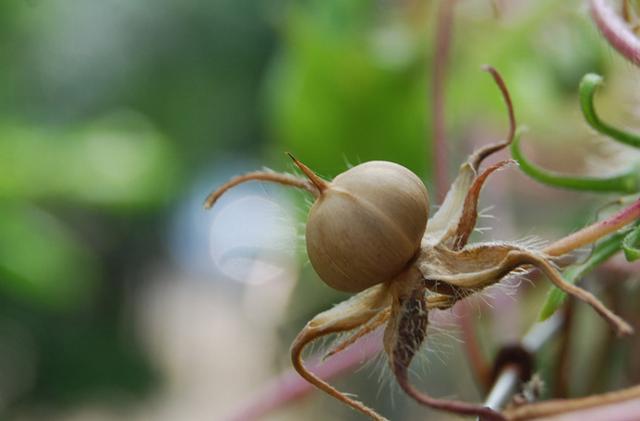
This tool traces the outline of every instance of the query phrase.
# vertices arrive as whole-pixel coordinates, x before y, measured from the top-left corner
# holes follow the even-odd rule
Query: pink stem
[[[445,116],[444,112],[445,104],[445,94],[446,76],[453,25],[453,16],[454,0],[442,0],[437,19],[437,26],[435,40],[436,46],[435,51],[432,84],[432,113],[434,166],[434,173],[436,193],[439,203],[443,201],[449,186],[448,177],[448,158],[446,140]]]
[[[579,248],[593,243],[598,240],[616,231],[640,218],[640,198],[631,205],[623,209],[606,219],[595,223],[578,231],[555,242],[545,248],[544,252],[551,256],[560,256]]]
[[[436,194],[441,204],[449,188],[448,165],[445,119],[445,97],[446,79],[453,28],[453,15],[455,0],[442,0],[440,6],[437,21],[437,26],[435,40],[435,51],[432,84],[432,114],[433,136],[434,172]],[[486,363],[480,350],[475,331],[475,324],[470,318],[470,312],[463,307],[460,319],[460,326],[467,355],[477,378],[483,381]]]
[[[640,66],[640,40],[630,29],[625,23],[604,0],[591,0],[590,5],[590,10],[592,18],[605,38],[606,38],[610,45],[629,61],[637,66]]]
[[[256,420],[292,401],[300,399],[316,389],[292,369],[289,369],[263,387],[259,393],[240,405],[238,410],[228,417],[228,421],[247,421]],[[326,362],[322,362],[320,357],[315,357],[308,364],[309,369],[323,379],[330,379],[346,372],[351,372],[353,367],[369,360],[382,350],[382,330],[379,329],[333,357],[329,358]]]

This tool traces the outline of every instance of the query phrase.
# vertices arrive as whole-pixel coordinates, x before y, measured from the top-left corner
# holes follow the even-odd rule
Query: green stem
[[[573,266],[564,271],[563,277],[566,282],[573,284],[618,252],[620,251],[622,242],[630,230],[625,230],[612,235],[597,245],[588,260],[581,264]],[[552,287],[549,292],[545,302],[540,313],[540,320],[546,320],[563,304],[567,294],[556,287]]]
[[[624,252],[625,256],[628,261],[635,261],[640,259],[640,227],[637,227],[625,237],[622,243],[622,248]]]
[[[594,102],[594,96],[597,89],[603,82],[603,78],[597,74],[589,73],[584,76],[580,83],[579,90],[580,103],[582,112],[589,125],[597,131],[612,138],[620,142],[640,149],[640,136],[626,132],[611,126],[600,119],[595,109]]]
[[[522,171],[534,179],[544,184],[564,188],[575,190],[608,193],[617,192],[627,194],[631,194],[640,191],[640,176],[636,168],[616,176],[600,178],[592,177],[576,177],[563,175],[555,172],[546,170],[538,167],[524,157],[519,145],[520,139],[520,132],[519,130],[511,146],[511,152],[513,157],[518,163]]]

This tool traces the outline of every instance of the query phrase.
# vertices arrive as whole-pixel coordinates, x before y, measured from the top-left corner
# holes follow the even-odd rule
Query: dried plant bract
[[[631,334],[632,328],[588,292],[564,281],[553,262],[553,258],[584,245],[581,241],[555,243],[543,250],[508,242],[467,243],[475,227],[479,194],[490,174],[510,163],[503,161],[483,169],[481,165],[485,158],[509,145],[515,135],[515,120],[508,92],[499,74],[493,68],[487,68],[500,88],[509,111],[510,129],[506,141],[487,146],[477,151],[460,167],[458,175],[437,212],[429,218],[429,202],[426,188],[420,179],[409,170],[395,163],[378,161],[362,163],[344,172],[331,181],[323,180],[302,163],[292,157],[306,177],[264,172],[254,172],[234,179],[211,194],[205,205],[209,208],[223,192],[240,183],[251,180],[268,181],[304,189],[316,197],[308,219],[306,237],[309,258],[320,278],[332,288],[358,294],[309,320],[290,348],[293,365],[304,378],[333,397],[376,420],[385,419],[371,408],[339,391],[306,369],[301,354],[309,343],[328,334],[351,333],[327,354],[332,355],[348,347],[365,334],[385,324],[384,347],[391,369],[400,387],[415,400],[430,407],[465,415],[478,415],[490,420],[505,419],[505,415],[478,404],[434,398],[414,387],[410,381],[409,368],[425,339],[431,311],[450,308],[458,301],[499,282],[517,269],[535,267],[560,289],[593,307],[620,334]]]

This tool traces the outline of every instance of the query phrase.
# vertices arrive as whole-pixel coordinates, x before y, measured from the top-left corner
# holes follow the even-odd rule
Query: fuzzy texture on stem
[[[210,209],[225,192],[238,185],[250,181],[262,181],[271,182],[283,185],[299,188],[307,191],[315,197],[319,196],[319,191],[313,183],[307,179],[292,175],[267,171],[256,171],[241,175],[233,178],[210,194],[205,200],[204,205],[204,209]]]
[[[566,270],[563,274],[563,278],[568,282],[573,284],[600,265],[605,261],[620,251],[621,243],[627,234],[627,231],[615,233],[597,245],[588,260],[581,264],[573,266]],[[551,316],[563,303],[567,294],[556,288],[552,288],[549,293],[540,313],[540,320],[544,320]]]
[[[608,235],[613,233],[640,218],[640,198],[634,202],[634,203],[602,221],[599,221],[559,240],[544,248],[544,252],[550,256],[560,256],[587,245],[591,244]]]

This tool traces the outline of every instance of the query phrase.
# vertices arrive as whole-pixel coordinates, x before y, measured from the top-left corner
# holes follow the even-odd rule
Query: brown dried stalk
[[[537,418],[542,418],[565,413],[592,408],[599,406],[609,405],[626,401],[640,398],[640,385],[634,387],[612,392],[580,398],[572,399],[562,399],[550,400],[539,403],[525,405],[503,411],[507,420],[527,420]]]
[[[468,238],[475,226],[479,193],[489,175],[506,163],[499,163],[478,174],[478,169],[484,159],[508,145],[514,133],[515,121],[506,88],[495,70],[489,69],[501,88],[510,112],[510,137],[504,142],[487,146],[476,152],[461,166],[457,177],[438,211],[428,221],[418,250],[402,271],[391,279],[368,284],[350,299],[314,317],[297,336],[292,346],[291,356],[294,367],[305,379],[323,391],[373,419],[385,419],[371,408],[339,391],[309,371],[302,361],[302,352],[310,342],[327,335],[350,331],[353,336],[338,344],[337,350],[344,349],[368,332],[387,321],[383,343],[392,371],[403,390],[418,402],[429,407],[465,415],[478,415],[491,420],[505,419],[501,414],[482,405],[452,400],[434,398],[418,390],[409,382],[409,366],[426,337],[429,310],[450,308],[458,301],[495,283],[522,267],[537,267],[558,287],[567,293],[589,304],[622,335],[632,333],[631,327],[607,308],[589,292],[564,281],[550,259],[592,242],[634,221],[640,213],[640,201],[610,218],[569,236],[542,250],[527,248],[515,243],[495,242],[467,245]],[[308,168],[294,159],[308,178],[308,182],[290,175],[259,172],[236,178],[208,197],[207,205],[213,203],[225,190],[244,181],[260,179],[305,189],[318,196],[317,205],[334,203],[333,211],[343,211],[354,203],[365,203],[368,218],[378,214],[369,202],[362,202],[354,188],[363,187],[365,192],[385,193],[366,181],[373,179],[371,171],[356,167],[348,172],[352,178],[340,175],[332,182],[321,180]],[[325,257],[333,246],[348,252],[350,248],[338,243],[348,232],[322,232],[316,241],[328,242],[322,248]],[[355,222],[366,214],[358,208],[355,213],[333,214],[334,218],[349,217]],[[380,214],[380,223],[397,230],[389,214]],[[379,162],[369,169],[398,168],[397,164]],[[340,268],[341,282],[352,282],[351,275],[343,276],[350,267]],[[366,236],[381,227],[369,224]],[[376,249],[373,253],[392,253],[396,250]],[[410,175],[409,182],[420,183],[414,175]],[[383,256],[378,255],[372,258],[376,264]],[[341,285],[345,290],[350,291],[353,285]],[[339,229],[349,230],[353,226],[348,224]],[[426,196],[426,191],[418,189],[416,193]],[[330,202],[331,198],[339,197],[338,202]],[[344,260],[344,255],[333,256]],[[368,264],[366,259],[359,264]]]

